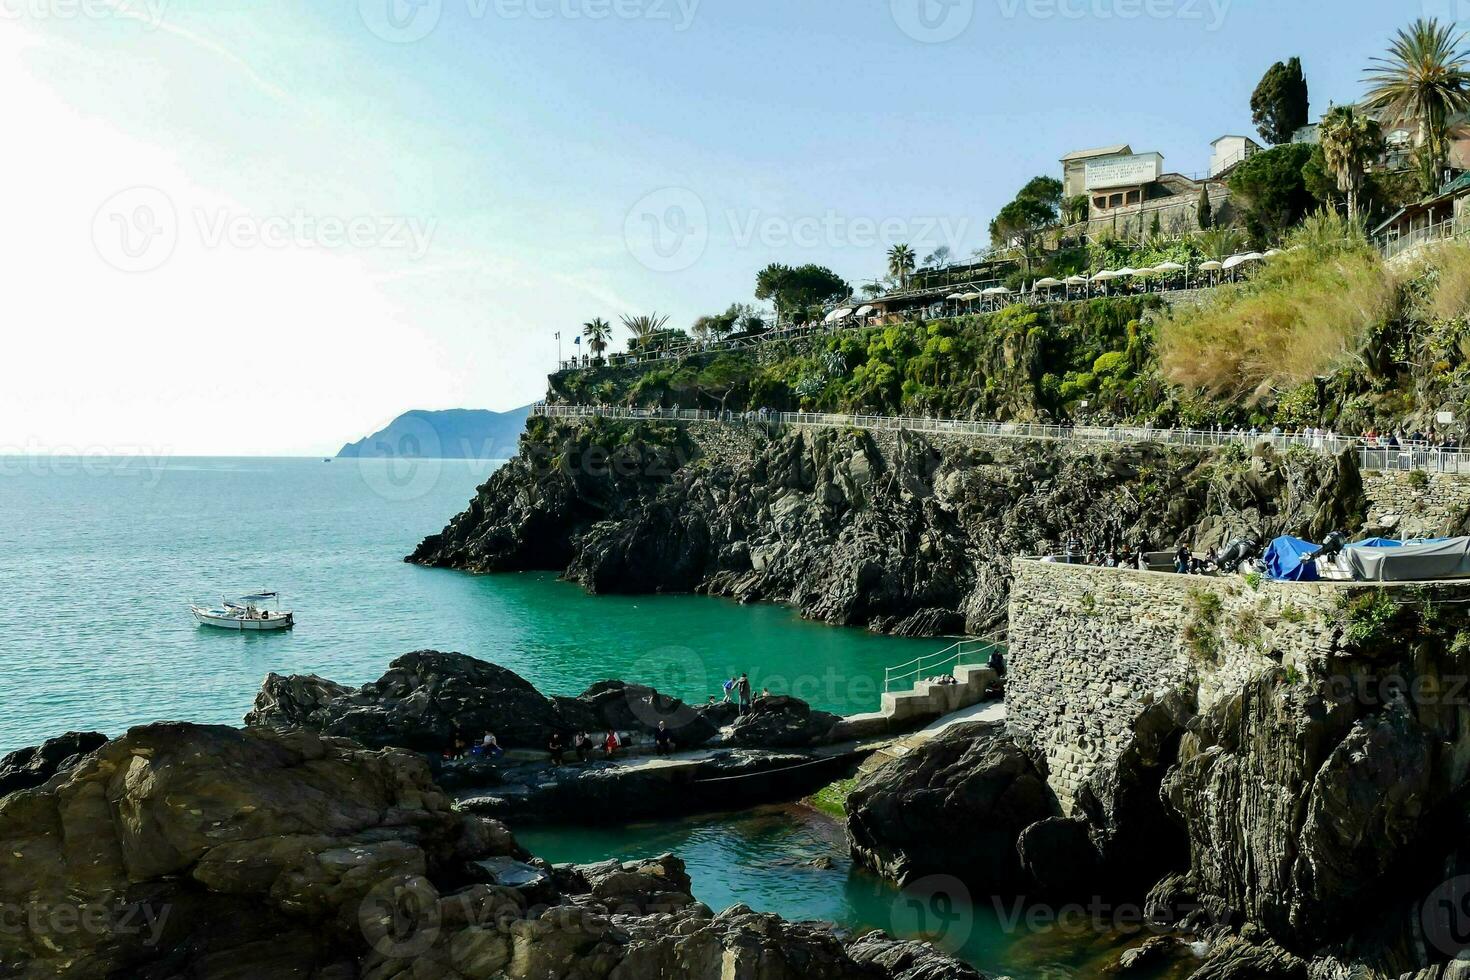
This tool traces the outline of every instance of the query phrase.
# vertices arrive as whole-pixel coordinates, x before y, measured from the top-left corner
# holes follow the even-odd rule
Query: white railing
[[[884,692],[888,693],[897,690],[911,690],[920,682],[927,678],[953,672],[963,665],[982,665],[987,661],[992,650],[1003,644],[1004,634],[996,633],[985,637],[965,639],[935,654],[921,656],[907,663],[885,669]]]
[[[1378,441],[1340,435],[1159,428],[1148,426],[1087,426],[822,413],[752,412],[722,412],[705,410],[538,404],[533,414],[554,418],[602,418],[632,420],[761,422],[782,425],[909,432],[1026,441],[1051,441],[1108,444],[1157,443],[1194,448],[1253,447],[1267,444],[1278,450],[1301,449],[1335,456],[1350,448],[1358,452],[1360,469],[1378,471],[1421,471],[1458,474],[1470,472],[1470,454],[1462,453],[1458,446],[1437,446],[1422,441],[1388,445]]]
[[[1391,259],[1428,243],[1449,240],[1465,232],[1466,227],[1463,222],[1451,219],[1439,223],[1419,228],[1394,238],[1384,237],[1379,244],[1380,249],[1384,256]]]

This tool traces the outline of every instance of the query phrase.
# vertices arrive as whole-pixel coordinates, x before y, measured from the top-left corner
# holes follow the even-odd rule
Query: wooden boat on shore
[[[198,604],[190,604],[191,612],[199,624],[216,628],[240,631],[273,631],[293,628],[294,624],[294,613],[270,607],[279,603],[279,592],[262,592],[232,600],[224,600],[221,606],[213,608]]]

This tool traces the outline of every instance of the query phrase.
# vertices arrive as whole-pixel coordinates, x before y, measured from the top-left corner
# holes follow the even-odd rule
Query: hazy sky
[[[1358,96],[1361,69],[1395,30],[1422,14],[1470,14],[1470,0],[780,0],[0,0],[0,179],[5,205],[0,241],[4,350],[0,380],[0,454],[112,448],[157,453],[319,453],[362,436],[408,408],[510,408],[540,397],[562,330],[564,351],[585,319],[659,310],[679,325],[751,296],[754,272],[769,261],[826,263],[856,283],[882,275],[887,245],[910,240],[921,255],[945,243],[959,256],[985,244],[987,221],[1029,176],[1057,172],[1064,151],[1117,142],[1164,153],[1170,170],[1205,170],[1213,137],[1251,131],[1248,95],[1271,61],[1302,55],[1317,110]]]

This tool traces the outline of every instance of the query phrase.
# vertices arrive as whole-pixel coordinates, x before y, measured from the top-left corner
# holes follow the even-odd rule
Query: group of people
[[[579,765],[588,763],[594,752],[600,750],[604,759],[613,759],[620,750],[632,743],[630,737],[611,728],[600,738],[587,732],[577,731],[569,737],[560,730],[553,731],[548,740],[546,750],[553,766],[559,768],[566,764],[568,752],[574,754]],[[456,736],[451,745],[442,755],[445,760],[455,760],[471,757],[498,759],[506,755],[495,734],[487,732],[480,741],[472,745],[462,736]],[[671,755],[677,748],[673,733],[664,721],[660,721],[653,735],[654,747],[657,755]]]
[[[1127,545],[1104,550],[1093,547],[1085,550],[1073,542],[1067,542],[1063,554],[1043,557],[1041,561],[1054,563],[1079,564],[1110,568],[1135,568],[1142,571],[1148,569],[1146,552],[1141,544],[1135,548]]]
[[[738,707],[738,716],[743,717],[753,711],[754,700],[758,700],[753,694],[753,686],[747,673],[742,673],[737,677],[732,677],[723,683],[723,700],[718,703],[736,703]],[[770,694],[769,690],[763,688],[758,699],[769,698]],[[711,695],[708,700],[709,706],[717,703],[716,696]]]

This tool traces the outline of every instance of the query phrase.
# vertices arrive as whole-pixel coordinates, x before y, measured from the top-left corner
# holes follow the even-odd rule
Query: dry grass
[[[1461,241],[1438,246],[1426,254],[1424,272],[1432,273],[1431,284],[1425,300],[1425,312],[1434,318],[1444,320],[1458,320],[1470,315],[1470,245]]]
[[[1159,324],[1161,370],[1172,383],[1217,397],[1257,401],[1343,367],[1355,359],[1371,329],[1393,315],[1399,285],[1372,249],[1357,236],[1335,234],[1334,221],[1326,219],[1309,224],[1290,244],[1295,248],[1269,262],[1249,285],[1223,292],[1202,308],[1179,310]]]

